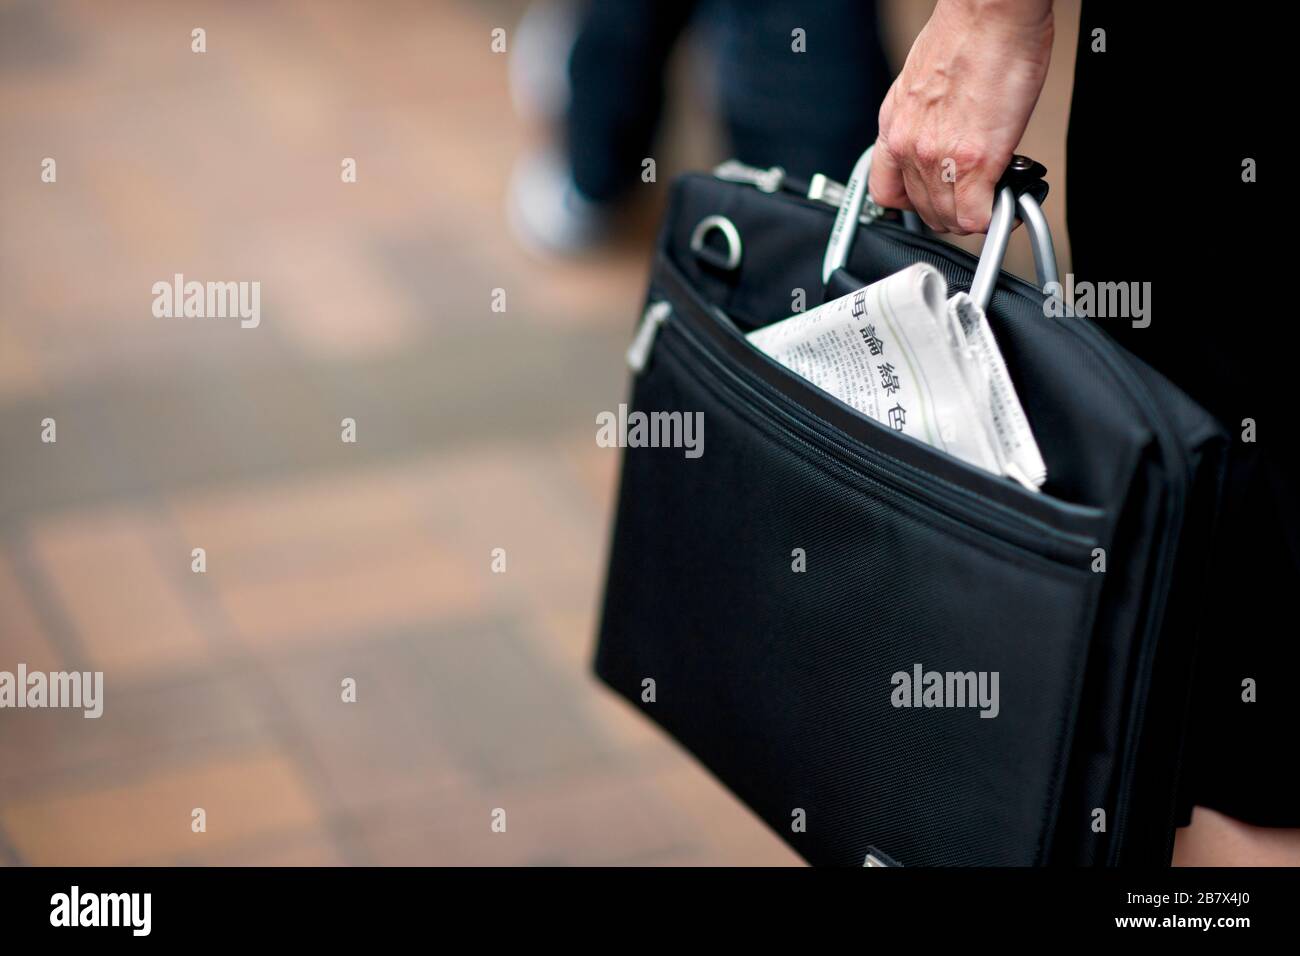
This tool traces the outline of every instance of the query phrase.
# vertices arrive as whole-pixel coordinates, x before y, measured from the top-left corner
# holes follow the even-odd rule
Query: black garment
[[[567,119],[568,144],[578,190],[596,202],[616,199],[639,181],[643,159],[653,155],[653,141],[663,109],[665,66],[680,34],[699,7],[702,51],[713,55],[722,115],[734,157],[758,166],[779,165],[802,178],[821,172],[844,180],[861,152],[875,140],[878,109],[891,81],[872,0],[826,0],[812,5],[780,0],[623,0],[588,4],[569,63],[572,97]],[[805,52],[793,51],[795,29],[802,30]]]
[[[1287,121],[1289,95],[1274,37],[1288,31],[1268,13],[1240,6],[1209,5],[1190,12],[1166,5],[1086,1],[1083,7],[1068,144],[1067,210],[1076,282],[1151,282],[1151,326],[1137,329],[1124,317],[1098,320],[1128,349],[1153,365],[1219,418],[1233,439],[1199,651],[1187,769],[1190,800],[1253,824],[1300,827],[1300,779],[1295,766],[1300,727],[1296,685],[1300,664],[1296,603],[1300,587],[1300,476],[1296,469],[1295,397],[1281,395],[1280,383],[1294,388],[1299,378],[1293,282],[1277,251],[1284,212],[1270,201],[1292,172],[1270,147],[1273,125]],[[1260,182],[1243,182],[1243,159],[1255,159]],[[1243,702],[1243,680],[1255,681],[1257,701]],[[1245,418],[1256,423],[1256,442],[1242,442]],[[1104,31],[1105,52],[1096,49],[1095,29]]]

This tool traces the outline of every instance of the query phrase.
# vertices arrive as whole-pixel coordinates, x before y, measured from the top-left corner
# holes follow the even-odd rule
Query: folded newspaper
[[[945,278],[932,265],[916,264],[852,293],[748,334],[754,345],[823,390],[879,422],[995,474],[1007,476],[1036,491],[1046,479],[1046,467],[984,313],[964,292],[948,298]]]

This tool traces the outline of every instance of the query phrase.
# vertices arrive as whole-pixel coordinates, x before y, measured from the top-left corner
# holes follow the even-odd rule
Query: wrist
[[[1051,26],[1053,0],[938,0],[935,10],[935,14],[942,14],[945,18],[964,22],[973,26],[1000,28],[1029,31],[1035,31]]]

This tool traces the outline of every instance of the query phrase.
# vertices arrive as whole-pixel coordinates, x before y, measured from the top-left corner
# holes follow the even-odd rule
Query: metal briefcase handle
[[[1015,155],[997,186],[992,217],[969,294],[982,309],[987,308],[1004,259],[1010,235],[1017,220],[1024,221],[1031,243],[1039,289],[1059,281],[1055,252],[1050,230],[1040,204],[1046,194],[1045,167],[1024,156]],[[837,214],[823,261],[823,282],[828,283],[834,271],[846,264],[855,238],[858,219],[867,196],[867,184],[874,146],[867,149],[858,160],[845,190],[843,202]]]

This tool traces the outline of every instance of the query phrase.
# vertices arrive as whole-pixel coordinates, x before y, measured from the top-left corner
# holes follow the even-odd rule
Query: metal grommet
[[[690,240],[690,248],[697,256],[714,265],[727,271],[734,271],[739,267],[742,257],[742,243],[740,235],[734,223],[726,217],[719,215],[711,215],[702,219],[693,230]],[[705,245],[705,240],[714,228],[726,239],[728,248],[725,260],[720,256],[718,251]]]

